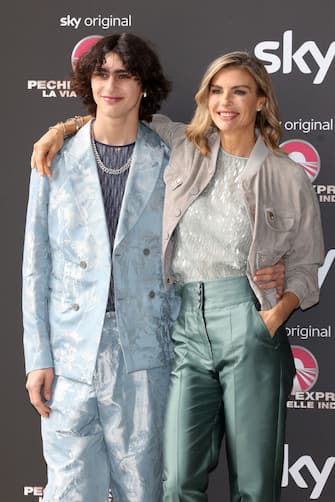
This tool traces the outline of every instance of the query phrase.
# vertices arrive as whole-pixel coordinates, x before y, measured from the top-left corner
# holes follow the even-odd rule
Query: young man
[[[164,188],[163,172],[168,160],[168,150],[157,134],[138,121],[150,121],[171,87],[164,76],[157,56],[143,40],[131,34],[108,36],[99,42],[77,63],[72,80],[72,86],[95,119],[81,129],[76,136],[68,140],[53,162],[53,177],[49,179],[32,172],[26,227],[23,270],[24,342],[28,390],[31,402],[42,416],[43,449],[48,468],[48,481],[43,500],[47,502],[107,502],[110,485],[114,502],[158,502],[161,498],[161,436],[172,353],[169,335],[171,303],[163,287],[161,268],[161,225]]]

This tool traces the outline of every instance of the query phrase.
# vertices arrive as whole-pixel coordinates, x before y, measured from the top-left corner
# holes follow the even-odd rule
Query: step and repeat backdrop
[[[193,97],[207,64],[219,55],[232,50],[247,50],[256,54],[266,65],[273,79],[280,105],[283,129],[282,146],[309,176],[320,202],[325,235],[326,259],[319,273],[321,299],[319,304],[306,312],[296,312],[288,322],[287,333],[294,352],[297,374],[288,405],[288,425],[283,474],[283,502],[335,501],[335,449],[334,430],[335,408],[334,361],[335,313],[335,241],[334,237],[335,199],[335,37],[334,27],[335,7],[333,0],[280,2],[268,1],[233,2],[210,0],[203,2],[169,0],[164,2],[135,0],[87,2],[27,0],[21,3],[15,1],[7,3],[2,19],[1,42],[1,80],[3,113],[1,195],[2,243],[0,247],[2,268],[1,280],[2,328],[1,347],[1,403],[0,500],[6,502],[37,502],[41,500],[46,479],[39,430],[39,418],[30,405],[26,392],[22,350],[21,273],[22,246],[32,144],[50,124],[85,111],[68,84],[72,60],[93,37],[129,30],[152,42],[159,54],[166,73],[173,83],[173,90],[162,111],[176,120],[189,121],[194,109]],[[208,496],[211,502],[229,500],[224,448],[220,464],[211,477]]]

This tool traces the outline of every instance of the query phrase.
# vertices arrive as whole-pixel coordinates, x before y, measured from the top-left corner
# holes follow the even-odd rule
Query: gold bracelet
[[[76,120],[74,117],[71,117],[66,120],[65,124],[67,124],[72,127],[73,125],[75,128],[75,129],[73,132],[72,129],[70,135],[71,135],[78,131],[78,129],[79,129],[77,125]]]
[[[71,136],[77,132],[83,125],[82,119],[80,116],[76,116],[74,117],[69,118],[64,122],[62,123],[63,127],[64,134],[64,138],[68,136]],[[67,132],[67,125],[76,127],[75,128],[74,132],[71,128],[71,132]]]
[[[74,120],[76,128],[76,132],[83,126],[82,117],[80,116],[75,116],[73,120]]]
[[[72,124],[72,119],[68,119],[64,122],[62,122],[63,126],[63,132],[64,138],[65,138],[72,135],[73,133],[72,131],[70,132],[67,131],[67,123]]]

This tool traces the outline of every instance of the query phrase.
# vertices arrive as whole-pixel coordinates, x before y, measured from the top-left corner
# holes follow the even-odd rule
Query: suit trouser
[[[42,418],[43,449],[48,468],[48,483],[43,497],[43,502],[107,502],[110,487],[115,502],[159,502],[162,497],[162,435],[170,368],[164,367],[131,373],[126,372],[114,314],[106,315],[92,386],[59,376],[55,378],[51,403],[52,411],[48,419]]]
[[[286,414],[286,400],[292,386],[295,371],[293,358],[284,327],[280,328],[272,339],[256,307],[257,302],[246,278],[238,277],[203,283],[188,283],[181,290],[182,302],[181,311],[172,335],[175,345],[176,357],[171,376],[165,432],[164,502],[198,502],[207,500],[208,473],[217,462],[219,446],[213,447],[213,432],[220,442],[217,430],[220,421],[225,435],[231,497],[231,502],[278,502],[280,495]]]

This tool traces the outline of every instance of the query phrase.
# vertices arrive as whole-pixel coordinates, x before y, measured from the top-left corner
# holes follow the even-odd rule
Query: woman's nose
[[[220,100],[222,104],[229,104],[231,101],[231,94],[227,92],[222,92],[220,96]]]

